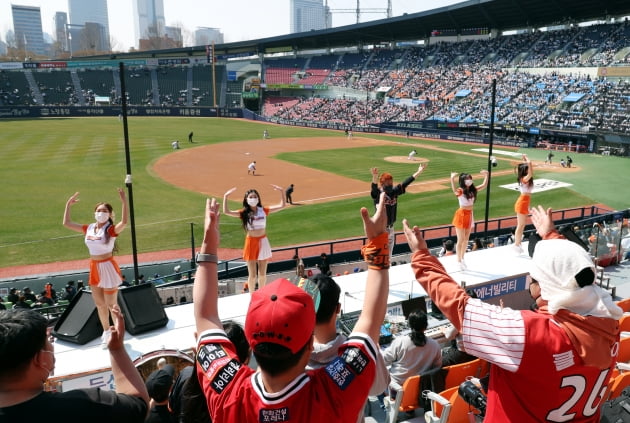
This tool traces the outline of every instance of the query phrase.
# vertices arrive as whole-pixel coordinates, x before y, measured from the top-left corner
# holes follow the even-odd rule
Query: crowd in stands
[[[67,305],[74,297],[78,291],[84,289],[83,282],[79,281],[75,287],[75,281],[68,281],[62,293],[57,293],[52,283],[46,283],[43,290],[37,295],[28,287],[24,287],[20,290],[14,287],[10,288],[7,296],[3,300],[0,296],[0,309],[8,309],[19,308],[34,309],[58,305]]]
[[[362,100],[359,94],[354,101],[344,98],[321,100],[295,98],[294,106],[288,106],[289,100],[285,98],[283,109],[265,108],[264,114],[275,119],[295,119],[309,122],[316,121],[341,122],[350,125],[395,121],[432,119],[445,121],[488,122],[491,105],[487,98],[492,79],[497,79],[497,104],[496,117],[498,122],[583,130],[599,129],[605,131],[627,133],[630,124],[621,111],[626,109],[629,92],[627,82],[613,82],[604,78],[593,81],[590,76],[581,74],[569,75],[553,70],[560,67],[605,66],[625,63],[629,58],[613,58],[620,49],[629,45],[628,22],[614,25],[599,25],[582,28],[576,26],[566,30],[528,33],[495,38],[487,41],[478,40],[455,43],[436,43],[426,47],[394,51],[375,50],[370,54],[345,54],[326,80],[327,84],[369,92],[382,88],[388,91],[386,96],[395,99],[413,99],[424,100],[421,105],[412,106]],[[549,68],[549,72],[540,75],[518,70],[508,71],[503,68],[512,66]],[[569,94],[583,95],[578,101],[564,101]],[[275,102],[273,97],[267,99],[268,105]],[[345,66],[346,55],[351,66]],[[460,91],[468,93],[457,96]]]
[[[630,44],[630,24],[626,22],[582,27],[575,25],[563,30],[548,30],[457,42],[433,42],[426,46],[401,47],[396,49],[378,48],[364,51],[265,59],[262,65],[263,81],[268,84],[321,84],[354,90],[354,94],[336,98],[266,97],[263,114],[271,119],[336,122],[350,126],[414,120],[433,120],[459,122],[488,122],[490,112],[489,92],[492,80],[497,79],[497,96],[496,123],[514,124],[586,131],[592,130],[630,134],[630,125],[626,112],[630,89],[627,82],[589,76],[578,72],[567,74],[559,70],[566,67],[630,65],[630,54],[623,53]],[[52,105],[95,104],[95,96],[108,96],[112,104],[120,104],[120,87],[116,87],[117,70],[82,69],[77,72],[78,80],[65,70],[28,71],[35,78],[35,88],[23,74],[27,72],[4,71],[0,72],[0,105],[48,104]],[[127,100],[130,105],[179,106],[212,106],[211,67],[196,65],[192,67],[166,66],[128,68]],[[239,88],[232,86],[220,91],[227,96]],[[543,73],[533,73],[524,68],[548,69]],[[385,99],[374,100],[375,92],[384,92]],[[218,85],[228,84],[220,70]],[[571,93],[581,97],[576,100],[565,100]],[[418,100],[413,104],[396,101],[405,99]],[[229,105],[239,104],[231,95]]]

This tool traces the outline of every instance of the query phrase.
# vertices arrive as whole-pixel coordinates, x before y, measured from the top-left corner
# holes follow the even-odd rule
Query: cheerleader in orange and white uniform
[[[128,216],[128,205],[124,190],[118,187],[118,191],[122,204],[122,214],[120,223],[114,224],[112,206],[108,203],[98,203],[95,207],[95,222],[90,224],[79,224],[71,221],[71,206],[78,201],[79,191],[69,198],[66,204],[63,221],[63,225],[71,230],[85,234],[85,243],[90,253],[90,266],[89,283],[93,298],[103,330],[102,345],[106,349],[110,333],[110,311],[117,302],[117,295],[118,287],[122,282],[120,269],[113,257],[113,252],[115,248],[115,241],[118,236],[126,227]]]
[[[533,169],[533,165],[526,155],[522,154],[523,162],[518,165],[516,169],[518,186],[519,186],[520,195],[517,200],[514,207],[517,219],[517,226],[515,232],[515,237],[514,248],[519,254],[522,253],[522,249],[521,244],[524,230],[529,212],[531,194],[534,188]]]
[[[488,181],[488,170],[480,170],[484,176],[484,180],[478,188],[474,186],[472,174],[452,172],[450,177],[452,190],[457,197],[459,202],[459,208],[455,213],[452,223],[455,227],[457,236],[456,252],[458,264],[462,270],[466,269],[464,258],[471,232],[474,226],[473,207],[478,192],[486,188]],[[455,185],[456,178],[460,184],[456,189]]]
[[[283,187],[272,185],[274,189],[280,192],[281,200],[279,204],[269,207],[263,207],[259,193],[254,189],[250,189],[245,193],[242,204],[242,209],[235,211],[229,210],[227,204],[228,196],[236,190],[236,187],[229,190],[224,194],[223,201],[223,214],[230,216],[240,218],[243,226],[247,234],[242,258],[246,261],[248,269],[248,281],[243,291],[247,291],[251,288],[262,288],[266,283],[266,275],[268,260],[272,257],[270,244],[266,235],[266,218],[268,214],[280,210],[286,206]],[[258,276],[258,284],[255,283]]]

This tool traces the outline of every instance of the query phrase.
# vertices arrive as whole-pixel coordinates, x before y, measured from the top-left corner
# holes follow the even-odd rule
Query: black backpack
[[[619,397],[604,403],[601,408],[601,423],[625,423],[630,422],[630,388],[625,388],[622,392]]]

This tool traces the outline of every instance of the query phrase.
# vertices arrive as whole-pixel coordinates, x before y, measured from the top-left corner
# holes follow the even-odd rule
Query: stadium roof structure
[[[454,31],[456,35],[467,29],[483,28],[502,31],[590,21],[630,15],[630,1],[626,0],[470,0],[461,3],[417,13],[328,29],[305,32],[245,41],[215,45],[216,55],[235,56],[347,47],[353,46],[426,39],[430,37],[433,31]],[[150,53],[156,57],[163,55],[183,54],[198,56],[206,53],[206,45],[174,49],[116,54],[118,58],[127,58],[145,56]]]
[[[622,16],[630,14],[630,1],[625,0],[470,0],[461,3],[427,11],[330,29],[313,31],[255,40],[217,45],[216,49],[228,53],[233,50],[248,49],[256,49],[261,52],[276,51],[289,47],[295,50],[303,50],[374,44],[386,42],[424,39],[429,38],[434,30],[456,30],[458,34],[464,29],[481,28],[495,29],[501,31],[530,27],[534,28],[571,22],[580,22]]]

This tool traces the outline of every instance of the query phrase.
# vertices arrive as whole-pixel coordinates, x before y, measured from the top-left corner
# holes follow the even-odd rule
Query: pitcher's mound
[[[406,163],[418,165],[426,163],[430,162],[429,161],[429,159],[418,157],[417,156],[410,160],[409,160],[407,156],[388,156],[384,158],[385,161],[397,163]]]

